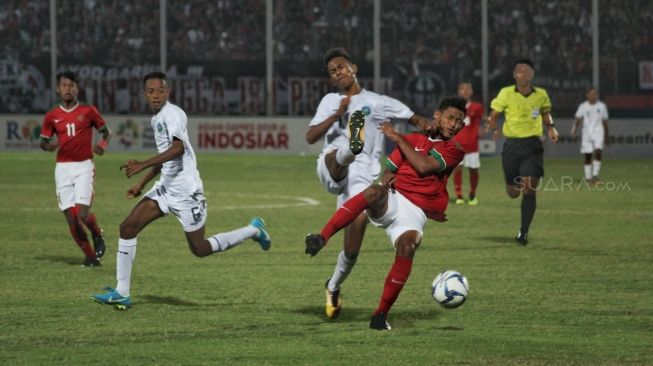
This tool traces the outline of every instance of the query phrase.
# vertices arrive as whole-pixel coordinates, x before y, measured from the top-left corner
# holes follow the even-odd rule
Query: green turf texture
[[[53,175],[54,155],[46,153],[1,153],[0,255],[0,365],[64,364],[170,364],[439,365],[462,364],[497,365],[590,365],[653,364],[653,208],[652,159],[605,159],[601,176],[606,184],[600,189],[581,184],[582,159],[545,159],[546,182],[537,196],[537,210],[527,247],[519,247],[512,240],[519,227],[519,200],[511,200],[505,195],[499,159],[483,158],[477,207],[449,205],[447,223],[429,221],[408,282],[390,314],[391,332],[369,330],[369,315],[376,306],[394,254],[384,231],[369,226],[357,266],[343,287],[344,308],[337,322],[324,319],[324,281],[331,273],[343,240],[338,233],[314,259],[304,254],[304,235],[319,230],[335,209],[335,198],[323,190],[315,174],[315,157],[198,155],[209,210],[207,235],[246,225],[257,214],[266,220],[273,242],[270,252],[263,252],[253,240],[226,252],[200,259],[190,254],[179,223],[170,215],[150,225],[140,236],[132,279],[133,307],[125,312],[91,302],[89,295],[115,283],[115,256],[119,224],[136,202],[125,198],[126,189],[132,184],[117,168],[128,158],[144,158],[152,154],[110,154],[96,159],[96,192],[93,210],[105,232],[108,249],[100,268],[81,268],[82,254],[71,239],[62,214],[57,209]],[[439,307],[430,297],[430,282],[441,270],[459,269],[470,280],[470,298],[461,308],[450,310]],[[297,197],[311,198],[320,204],[306,207]]]

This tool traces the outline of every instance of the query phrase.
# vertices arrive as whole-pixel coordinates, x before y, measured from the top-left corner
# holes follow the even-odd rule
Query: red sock
[[[462,170],[460,169],[455,169],[454,172],[454,180],[455,192],[456,196],[459,200],[463,198],[462,193]]]
[[[321,235],[327,240],[338,231],[346,226],[350,223],[370,205],[364,196],[363,191],[348,200],[337,210],[324,227],[321,232]]]
[[[101,230],[97,223],[96,217],[93,213],[89,212],[87,219],[84,223],[86,227],[90,230],[92,235],[96,237],[101,235]]]
[[[73,238],[82,251],[83,251],[87,258],[96,258],[95,252],[88,242],[88,238],[79,220],[77,215],[77,211],[75,207],[70,209],[73,216],[75,224],[73,225],[69,225],[69,230]]]
[[[387,314],[399,295],[411,272],[413,260],[408,258],[397,256],[385,280],[383,293],[379,305],[373,314],[376,315],[383,313]]]
[[[478,185],[479,179],[479,174],[478,169],[470,169],[469,174],[470,172],[470,192],[469,194],[471,200],[475,197],[475,193]]]

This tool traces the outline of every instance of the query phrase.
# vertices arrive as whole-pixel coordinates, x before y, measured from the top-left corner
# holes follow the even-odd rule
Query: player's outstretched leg
[[[78,211],[79,221],[91,232],[93,243],[93,247],[96,254],[97,258],[101,258],[104,254],[106,249],[105,243],[103,235],[103,230],[99,226],[97,222],[96,216],[90,211],[90,206],[80,204],[76,207]]]
[[[477,206],[479,202],[476,196],[476,191],[478,186],[479,178],[479,169],[477,168],[470,168],[469,171],[470,185],[469,198],[468,205],[473,206]]]
[[[69,228],[69,230],[75,242],[85,255],[85,259],[82,265],[84,267],[92,267],[99,266],[100,264],[95,252],[88,241],[88,237],[78,216],[78,212],[76,207],[70,207],[64,211],[64,215],[66,218]]]
[[[461,166],[460,165],[455,168],[453,178],[456,197],[456,202],[455,200],[456,205],[462,205],[466,202],[463,198],[462,188],[463,178],[463,171]]]
[[[360,110],[355,110],[351,115],[348,124],[349,129],[350,133],[350,149],[353,154],[356,155],[360,154],[362,152],[364,145],[364,134],[365,114]]]
[[[238,245],[247,239],[252,239],[258,243],[262,249],[266,251],[270,249],[271,243],[271,238],[266,229],[265,222],[261,217],[256,217],[251,220],[249,225],[243,227],[229,232],[216,234],[205,240],[202,238],[202,245],[198,245],[191,241],[191,237],[192,233],[186,233],[187,238],[191,247],[191,251],[198,256],[205,256],[213,253],[225,251],[233,247]],[[203,249],[208,242],[208,251]],[[202,228],[202,236],[204,229]]]

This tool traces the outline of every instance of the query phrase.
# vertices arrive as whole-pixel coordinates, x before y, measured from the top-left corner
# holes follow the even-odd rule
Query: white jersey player
[[[129,160],[121,167],[129,178],[148,168],[152,167],[142,179],[128,190],[127,195],[129,199],[139,195],[148,182],[160,174],[160,178],[136,205],[127,217],[120,225],[120,235],[116,266],[117,276],[117,285],[115,289],[108,286],[106,293],[92,295],[92,299],[100,303],[114,305],[121,310],[131,306],[130,285],[132,265],[135,255],[138,234],[151,222],[171,212],[182,225],[191,252],[200,257],[227,250],[250,238],[258,242],[263,250],[268,250],[271,244],[271,239],[265,229],[264,221],[258,217],[252,219],[249,225],[226,233],[220,233],[205,239],[205,223],[207,215],[207,208],[201,179],[197,169],[196,156],[188,137],[186,115],[182,109],[168,101],[170,91],[164,73],[156,72],[144,76],[144,94],[150,108],[154,114],[151,121],[158,155],[144,161]]]
[[[391,119],[401,119],[406,120],[423,129],[429,128],[429,120],[416,114],[398,100],[362,89],[356,77],[357,65],[353,63],[348,53],[343,48],[335,48],[326,52],[323,61],[331,82],[340,92],[325,95],[321,101],[307,131],[306,140],[310,145],[324,139],[324,147],[317,160],[317,172],[320,181],[329,192],[338,195],[337,203],[338,207],[348,199],[364,190],[379,177],[381,170],[379,160],[384,150],[384,137],[377,128],[384,122]],[[326,315],[330,318],[337,317],[341,308],[340,287],[355,265],[361,245],[367,221],[366,217],[362,214],[344,229],[344,250],[340,252],[334,273],[326,283]]]
[[[599,182],[599,174],[601,166],[602,153],[603,147],[609,143],[607,122],[609,117],[607,108],[605,104],[598,100],[598,92],[594,86],[587,89],[587,101],[580,104],[575,115],[575,121],[570,134],[574,136],[579,125],[582,123],[581,152],[585,157],[584,174],[584,179],[595,183]]]

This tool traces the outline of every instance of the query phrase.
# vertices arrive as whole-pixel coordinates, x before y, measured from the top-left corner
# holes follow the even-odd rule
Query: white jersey
[[[334,123],[326,133],[322,155],[342,146],[348,145],[349,136],[347,124],[351,113],[360,109],[365,115],[364,147],[362,153],[356,156],[354,163],[353,170],[358,171],[366,171],[374,175],[379,175],[381,168],[379,160],[384,151],[384,136],[378,129],[381,123],[390,119],[402,119],[406,120],[413,116],[414,112],[403,103],[393,98],[362,89],[360,93],[352,96],[346,112],[341,117],[340,122]],[[341,100],[347,96],[337,93],[329,93],[323,97],[309,126],[314,126],[319,124],[335,113],[339,109]]]
[[[608,119],[608,111],[606,106],[602,101],[598,101],[594,104],[590,104],[587,100],[579,105],[578,109],[575,115],[575,117],[583,120],[583,134],[589,134],[602,133],[604,128],[603,125],[603,121]]]
[[[197,167],[195,154],[189,140],[187,129],[187,117],[184,111],[179,107],[168,101],[157,114],[152,117],[151,123],[154,133],[155,142],[159,153],[163,153],[171,147],[173,142],[173,137],[182,141],[184,146],[184,154],[177,158],[163,163],[161,171],[161,176],[157,184],[163,185],[168,193],[175,195],[192,194],[198,191],[203,191],[202,182]]]

